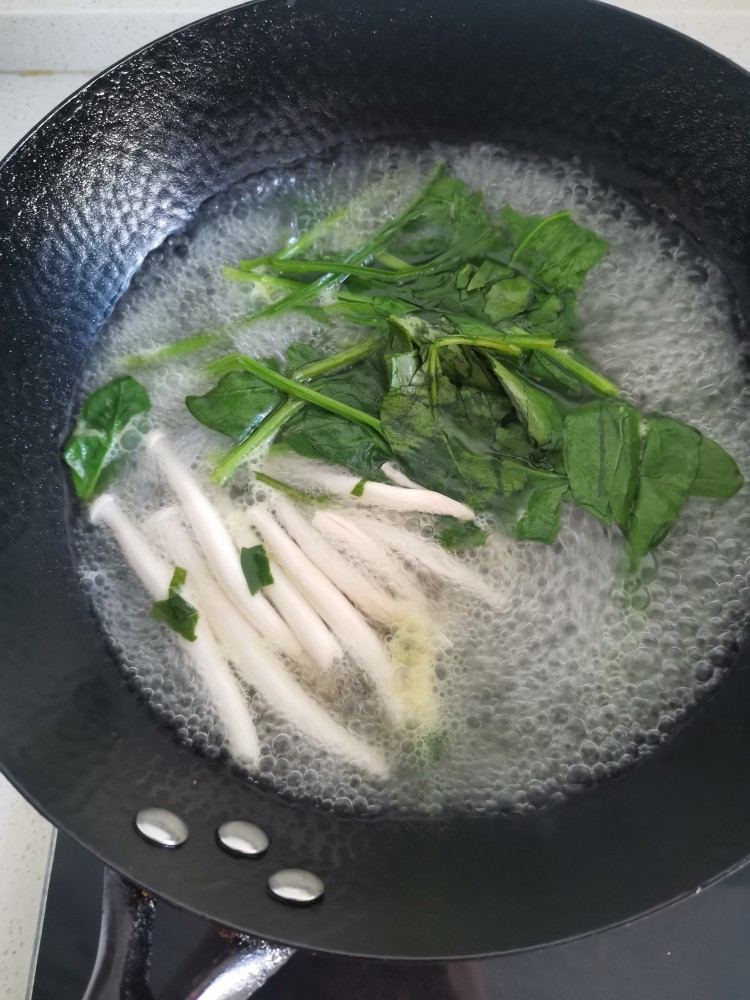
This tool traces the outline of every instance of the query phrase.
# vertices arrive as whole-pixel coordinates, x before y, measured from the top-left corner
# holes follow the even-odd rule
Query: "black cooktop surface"
[[[299,953],[255,995],[261,1000],[478,1000],[742,1000],[750,995],[750,864],[737,873],[679,903],[633,923],[588,938],[541,951],[481,961],[435,964],[384,963]],[[102,865],[62,834],[57,841],[32,1000],[81,1000],[95,956],[100,918]],[[191,983],[226,946],[219,927],[159,903],[155,922],[151,982],[154,1000],[185,1000]]]

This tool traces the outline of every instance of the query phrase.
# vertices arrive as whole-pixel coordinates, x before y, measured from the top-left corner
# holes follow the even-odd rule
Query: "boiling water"
[[[509,600],[503,615],[462,590],[427,582],[433,618],[442,625],[442,648],[435,666],[443,754],[427,762],[413,733],[387,734],[361,680],[352,672],[334,710],[360,736],[383,746],[395,765],[388,780],[375,781],[313,744],[254,697],[263,749],[257,781],[289,798],[305,798],[343,812],[376,813],[385,809],[433,814],[456,808],[478,812],[528,809],[625,768],[663,741],[700,698],[719,683],[727,654],[734,650],[750,592],[750,512],[744,490],[729,502],[692,499],[665,543],[646,559],[634,579],[621,576],[622,538],[589,516],[569,508],[556,546],[498,541],[463,557]],[[692,423],[727,449],[749,476],[750,411],[730,325],[728,295],[719,273],[695,260],[677,240],[597,184],[578,167],[517,158],[488,147],[416,152],[383,148],[255,178],[206,205],[189,233],[171,238],[145,264],[117,309],[83,380],[86,392],[123,370],[120,359],[206,328],[217,328],[256,308],[255,291],[222,278],[221,265],[272,251],[284,240],[376,181],[378,196],[361,204],[354,223],[360,234],[375,228],[412,194],[437,158],[447,158],[451,170],[483,193],[492,209],[507,201],[522,212],[546,214],[565,209],[611,242],[611,253],[591,274],[579,299],[583,346],[597,367],[620,384],[626,397],[647,411],[658,410]],[[171,635],[148,617],[150,602],[104,530],[82,526],[78,533],[82,580],[133,684],[174,726],[184,743],[214,758],[226,753],[222,728]],[[226,440],[198,425],[184,409],[184,395],[205,391],[212,383],[193,358],[138,372],[152,399],[151,425],[163,426],[199,475]],[[114,488],[124,507],[138,521],[172,499],[142,448],[129,471]],[[235,334],[234,348],[258,356],[279,352],[292,339],[321,337],[314,321],[291,314]],[[137,451],[139,435],[133,432],[127,445]]]

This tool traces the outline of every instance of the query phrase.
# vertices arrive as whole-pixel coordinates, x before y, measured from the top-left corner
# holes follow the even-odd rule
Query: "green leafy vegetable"
[[[64,461],[70,467],[77,496],[86,501],[90,501],[107,487],[115,477],[127,455],[119,447],[123,435],[134,418],[150,409],[150,400],[144,387],[128,374],[112,380],[93,392],[84,403],[74,429],[63,450]]]
[[[260,472],[256,472],[255,477],[258,481],[275,489],[288,496],[295,501],[316,506],[323,507],[327,506],[332,503],[332,499],[330,495],[324,492],[318,492],[314,493],[297,487]]]
[[[124,358],[123,363],[126,368],[133,369],[150,366],[224,345],[228,342],[226,335],[206,333],[180,339],[161,348]]]
[[[462,521],[444,514],[438,520],[438,535],[441,546],[448,550],[458,550],[468,548],[480,547],[484,545],[490,533],[482,529],[473,521]]]
[[[698,469],[700,458],[701,435],[697,430],[664,417],[653,417],[649,420],[641,460],[639,482],[628,535],[631,561],[635,566],[649,549],[658,545],[678,518],[683,506],[690,494],[692,484]]]
[[[238,442],[217,465],[213,478],[223,483],[253,450],[273,440],[304,455],[347,467],[365,480],[382,478],[381,463],[393,459],[417,482],[492,516],[516,538],[552,544],[560,529],[563,504],[572,503],[624,532],[633,566],[665,537],[690,495],[729,498],[743,485],[732,457],[693,429],[661,416],[649,418],[618,397],[618,388],[578,348],[577,296],[588,273],[609,250],[605,240],[577,224],[568,211],[545,217],[524,215],[507,205],[494,217],[479,195],[439,164],[401,211],[351,249],[332,255],[330,238],[339,225],[351,240],[351,205],[340,207],[280,251],[226,270],[229,280],[254,281],[270,296],[269,305],[241,322],[297,310],[331,325],[332,337],[342,322],[370,328],[371,337],[322,358],[309,345],[290,344],[285,365],[234,355],[211,363],[210,370],[222,378],[211,391],[186,401],[196,418]],[[438,529],[448,549],[480,544],[486,535],[475,525],[443,523]]]
[[[280,435],[280,439],[299,454],[343,465],[365,477],[390,457],[390,450],[381,431],[367,424],[359,417],[355,424],[344,410],[323,409],[319,406],[307,406],[299,410]],[[380,428],[379,414],[387,389],[386,372],[381,353],[367,358],[358,364],[315,383],[317,390],[327,401],[373,419]]]
[[[213,480],[218,483],[225,483],[236,471],[242,464],[248,455],[263,445],[271,441],[276,435],[304,405],[303,401],[287,399],[279,408],[269,415],[258,428],[254,431],[242,442],[225,454],[217,464],[212,475]]]
[[[734,495],[743,485],[743,478],[733,458],[713,440],[701,436],[698,468],[691,486],[691,496],[727,499]]]
[[[375,367],[362,365],[347,371],[354,364],[379,351],[380,341],[372,337],[357,342],[333,355],[324,355],[305,343],[292,343],[287,350],[285,375],[275,359],[260,361],[241,355],[232,355],[211,366],[212,370],[224,373],[218,384],[202,396],[187,396],[186,405],[195,418],[212,429],[233,438],[239,444],[219,462],[213,475],[217,482],[225,481],[251,452],[286,430],[300,452],[347,464],[361,456],[359,465],[365,464],[388,452],[382,437],[376,430],[379,400],[385,392],[382,374],[378,377],[378,364],[382,373],[382,359]],[[352,414],[359,414],[362,422],[354,432],[351,425]],[[330,445],[321,454],[316,443],[325,441]],[[319,405],[302,412],[310,400],[316,400]],[[302,390],[302,398],[296,391],[296,382]]]
[[[156,602],[152,606],[150,614],[151,618],[165,624],[186,640],[192,642],[196,640],[196,628],[199,617],[197,610],[183,598],[179,591],[186,581],[187,573],[182,567],[176,567],[169,586],[168,597],[164,600]]]
[[[192,415],[205,426],[231,437],[239,443],[245,440],[263,421],[270,413],[281,405],[283,397],[279,391],[270,387],[249,372],[234,370],[224,375],[213,389],[201,396],[188,396],[185,401]]]
[[[444,376],[431,375],[426,366],[419,367],[410,380],[402,381],[399,367],[394,366],[391,388],[384,399],[381,414],[382,429],[392,450],[409,476],[422,485],[461,500],[476,510],[488,510],[502,488],[499,457],[487,450],[483,439],[508,410],[502,401],[471,387],[458,389]],[[498,410],[492,409],[497,400]]]
[[[297,398],[350,421],[378,432],[380,431],[380,421],[375,417],[358,408],[277,372],[260,362],[248,357],[240,359],[241,366],[266,384],[283,391],[293,398]]]
[[[640,416],[633,407],[617,402],[597,401],[581,406],[566,416],[564,428],[563,460],[573,502],[592,513],[607,525],[614,519],[623,529],[627,527],[639,476],[640,436],[639,430]]]
[[[262,543],[254,546],[241,548],[240,553],[241,567],[251,594],[255,596],[263,587],[271,585],[274,581],[267,553]]]
[[[561,212],[548,217],[523,216],[506,205],[501,213],[501,220],[515,236],[517,242],[510,261],[517,266],[521,266],[536,278],[539,283],[557,289],[570,289],[577,292],[591,268],[602,259],[608,250],[607,242],[574,222],[569,212]]]
[[[415,749],[415,756],[418,765],[422,767],[439,761],[444,758],[449,748],[450,741],[448,734],[445,730],[432,729],[418,740]]]
[[[562,434],[563,420],[555,400],[547,393],[526,380],[520,375],[501,363],[496,359],[492,359],[492,368],[505,390],[530,438],[540,447],[555,448],[559,445]]]
[[[535,471],[532,476],[525,507],[516,525],[515,537],[524,540],[553,544],[560,530],[562,502],[567,495],[568,485],[562,478],[553,476],[546,477]]]

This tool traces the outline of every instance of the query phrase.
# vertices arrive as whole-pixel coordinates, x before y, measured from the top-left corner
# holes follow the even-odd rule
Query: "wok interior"
[[[362,140],[508,143],[555,156],[579,155],[600,177],[681,222],[716,259],[745,300],[750,196],[750,89],[745,75],[706,50],[634,17],[580,0],[491,3],[362,4],[314,0],[303,5],[265,2],[217,16],[156,44],[91,84],[38,129],[0,170],[0,232],[4,401],[13,418],[2,446],[0,529],[4,700],[0,708],[0,761],[12,778],[50,818],[117,868],[176,903],[263,936],[325,950],[396,957],[467,956],[538,945],[604,927],[687,892],[743,859],[750,841],[750,808],[744,793],[750,773],[746,719],[750,690],[741,651],[729,682],[669,745],[629,775],[567,805],[523,820],[464,818],[445,823],[344,820],[266,796],[234,774],[183,751],[123,683],[76,582],[66,531],[69,504],[58,456],[80,368],[106,316],[147,253],[188,222],[203,201],[250,173]],[[140,841],[131,829],[135,812],[149,804],[167,805],[188,820],[190,840],[167,857]],[[285,909],[266,895],[268,874],[281,867],[310,867],[326,880],[325,902],[309,910]],[[272,840],[267,856],[241,864],[215,848],[214,829],[232,818],[251,818]]]

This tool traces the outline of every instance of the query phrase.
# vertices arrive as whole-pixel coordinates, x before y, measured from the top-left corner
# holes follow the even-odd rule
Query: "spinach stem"
[[[131,370],[194,353],[226,343],[227,339],[223,334],[204,333],[180,339],[161,348],[126,357],[122,361],[123,366]]]
[[[541,349],[552,347],[556,341],[548,338],[540,338],[530,337],[520,345],[515,339],[505,340],[489,337],[447,336],[434,342],[437,347],[450,346],[467,346],[492,350],[514,357],[520,357],[524,350],[529,350],[535,348]]]
[[[242,442],[229,450],[217,464],[212,474],[213,481],[222,485],[228,480],[251,453],[269,440],[305,406],[308,400],[288,397],[285,402],[265,418],[261,424]],[[322,376],[360,360],[377,349],[380,344],[379,338],[373,336],[358,342],[332,356],[319,359],[297,368],[293,373],[293,379],[287,380],[294,385],[296,380],[307,380]],[[253,359],[242,356],[236,356],[237,365],[247,368],[246,362],[256,365],[261,364]],[[260,365],[267,372],[271,371],[264,366]]]
[[[237,360],[241,367],[255,375],[258,379],[292,397],[308,402],[351,421],[370,428],[382,434],[381,420],[365,412],[329,397],[295,380],[274,371],[254,359],[247,357],[242,357]]]
[[[306,380],[318,377],[353,363],[374,352],[381,344],[380,337],[372,336],[355,343],[334,355],[314,361],[295,369],[292,375],[295,380]]]
[[[332,372],[349,365],[365,357],[376,350],[382,344],[377,336],[370,336],[353,344],[333,355],[326,356],[298,367],[291,372],[290,377],[303,382]],[[222,375],[242,367],[245,359],[254,360],[248,356],[235,353],[214,360],[203,366],[205,373],[215,375]]]
[[[551,360],[568,370],[582,381],[604,395],[618,396],[620,392],[619,387],[604,376],[598,373],[574,357],[562,348],[552,347],[539,347]]]
[[[405,225],[438,180],[442,178],[445,172],[445,164],[439,163],[433,170],[423,186],[400,214],[387,222],[359,247],[344,258],[343,264],[357,264],[369,257],[375,256],[385,248],[397,231]],[[298,290],[270,305],[256,314],[246,319],[247,322],[278,315],[283,312],[296,308],[300,304],[315,297],[325,289],[337,287],[342,284],[350,272],[343,274],[325,274],[309,284],[305,284]]]
[[[361,265],[350,255],[342,261],[325,258],[309,260],[291,260],[278,255],[241,263],[240,275],[244,276],[247,268],[260,264],[265,264],[278,271],[300,274],[318,274],[320,279],[331,276],[343,278],[357,276],[384,283],[398,283],[403,279],[446,269],[455,260],[470,255],[476,245],[484,242],[491,231],[485,228],[467,243],[453,249],[448,253],[437,254],[429,260],[419,265],[411,265],[385,251],[380,251],[371,255],[385,265],[384,269]],[[303,285],[301,291],[309,286]]]
[[[354,204],[354,200],[345,204],[303,233],[276,256],[285,259],[289,259],[301,251],[306,249],[335,225],[349,215]]]
[[[439,403],[439,394],[438,379],[440,375],[439,348],[437,344],[431,344],[428,350],[427,366],[429,381],[429,391],[431,408],[433,413],[433,417],[437,418]]]
[[[269,273],[260,272],[239,267],[224,266],[222,270],[224,277],[230,280],[242,282],[252,282],[261,285],[265,285],[271,288],[276,288],[290,290],[297,288],[299,284],[296,280]]]
[[[421,274],[427,266],[412,267],[408,266],[397,271],[378,268],[329,259],[299,260],[286,260],[276,257],[269,260],[269,265],[277,270],[292,273],[326,275],[360,276],[383,281],[397,281],[404,277]]]
[[[407,271],[412,270],[412,266],[400,258],[385,250],[383,250],[376,255],[376,259],[385,267],[395,271]]]
[[[305,401],[298,399],[287,399],[284,403],[271,413],[245,440],[228,451],[217,464],[214,469],[211,477],[214,482],[221,485],[231,478],[240,466],[252,452],[271,439],[290,420],[305,406]]]
[[[356,202],[356,199],[345,204],[314,225],[289,243],[285,248],[275,254],[240,261],[238,270],[245,271],[252,270],[256,267],[268,263],[274,259],[287,260],[306,249],[335,225],[349,215]]]
[[[331,498],[329,494],[323,492],[317,493],[295,487],[291,485],[261,472],[256,472],[255,477],[259,482],[272,487],[278,490],[293,499],[302,502],[318,506],[325,506],[331,503]]]

